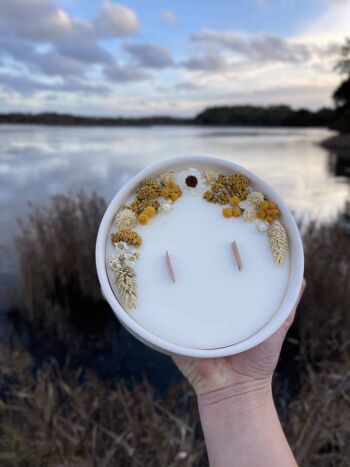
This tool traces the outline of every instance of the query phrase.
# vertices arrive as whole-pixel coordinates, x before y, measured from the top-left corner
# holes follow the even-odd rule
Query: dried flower
[[[281,265],[284,263],[285,259],[288,249],[288,241],[286,232],[282,224],[278,220],[274,220],[268,229],[268,236],[274,260],[276,264]]]
[[[232,209],[232,213],[233,217],[240,217],[241,213],[242,213],[241,209],[237,206],[235,206],[230,209]]]
[[[278,211],[277,205],[273,202],[266,201],[264,200],[265,201],[261,201],[259,205],[259,209],[257,213],[257,218],[265,220],[270,223],[272,222],[279,217],[280,213],[279,209]]]
[[[159,212],[164,215],[170,213],[173,208],[173,202],[169,199],[164,199],[160,201],[160,205]]]
[[[257,209],[256,205],[252,203],[250,203],[250,204],[244,211],[242,217],[244,221],[249,223],[256,219]]]
[[[177,182],[183,192],[189,193],[193,195],[198,195],[198,194],[202,195],[206,189],[204,175],[203,177],[203,172],[198,169],[193,168],[189,168],[182,171],[177,175]]]
[[[261,232],[266,232],[268,228],[268,223],[265,221],[261,220],[257,220],[256,226],[258,231]]]
[[[149,205],[151,206],[147,206],[144,210],[143,213],[149,217],[150,218],[154,217],[156,214],[156,210],[153,206]]]
[[[161,188],[160,184],[155,180],[151,178],[150,178],[142,181],[136,193],[138,193],[138,191],[143,189],[145,188],[149,188],[153,193],[154,191],[155,197],[158,196],[159,196]]]
[[[117,213],[114,221],[116,225],[119,230],[132,230],[137,224],[137,219],[135,213],[129,208],[124,208]]]
[[[173,201],[174,202],[180,197],[182,196],[182,192],[179,186],[175,182],[171,181],[166,185],[166,186],[162,188],[160,193],[163,198]]]
[[[264,195],[260,192],[254,191],[250,193],[249,193],[247,197],[247,200],[256,205],[259,206],[260,202],[264,200]]]
[[[219,177],[218,173],[207,171],[205,171],[204,174],[204,178],[206,183],[210,185],[212,185],[216,180],[217,182],[218,175]]]
[[[232,196],[234,197],[231,197],[229,203],[230,201],[231,206],[236,206],[240,203],[240,199],[236,196]]]
[[[153,200],[147,201],[149,200],[141,201],[137,199],[136,199],[131,203],[130,207],[137,215],[141,214],[146,207],[149,206],[153,206],[156,211],[158,210],[160,205],[159,201],[155,199]]]
[[[233,217],[233,213],[232,208],[223,208],[222,212],[224,217],[226,218],[230,218]]]
[[[171,182],[173,182],[175,181],[172,174],[169,172],[165,172],[160,175],[160,182],[162,186],[166,186],[167,185]]]
[[[241,200],[247,199],[248,191],[249,179],[245,175],[238,173],[234,173],[230,175],[224,175],[220,174],[217,181],[225,186],[231,196],[237,195]]]
[[[138,248],[142,245],[142,240],[140,236],[134,231],[118,231],[120,232],[112,233],[111,238],[111,239],[114,244],[118,244],[120,242],[124,242],[130,245],[132,245]]]
[[[146,214],[142,213],[137,217],[138,222],[143,225],[147,224],[149,222],[150,218]]]
[[[211,190],[210,191],[206,191],[203,196],[207,201],[218,204],[225,205],[223,204],[228,204],[230,199],[230,195],[226,187],[222,184],[218,182],[214,182],[211,186]]]
[[[134,267],[132,267],[126,262],[131,260],[130,259],[126,260],[122,255],[120,256],[115,256],[110,260],[109,265],[115,275],[115,280],[116,286],[124,305],[127,309],[131,309],[136,307],[137,300],[136,277],[136,273]]]

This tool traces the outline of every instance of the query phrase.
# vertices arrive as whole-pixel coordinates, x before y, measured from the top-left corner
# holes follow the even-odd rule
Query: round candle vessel
[[[102,292],[122,324],[137,338],[154,349],[167,353],[206,358],[224,356],[241,352],[259,344],[273,334],[287,318],[299,294],[303,277],[303,250],[300,235],[293,217],[281,198],[262,180],[242,167],[227,161],[205,157],[185,157],[158,163],[143,170],[126,184],[109,204],[100,226],[96,247],[96,264]],[[246,223],[240,218],[226,219],[222,214],[222,207],[205,201],[200,193],[194,197],[185,192],[174,204],[172,211],[165,216],[157,215],[146,225],[138,225],[134,230],[142,237],[143,242],[136,268],[138,288],[138,303],[136,309],[125,311],[114,283],[113,273],[107,265],[115,249],[111,241],[111,234],[117,230],[113,223],[115,215],[119,208],[134,198],[136,189],[143,179],[157,176],[164,172],[178,172],[189,167],[225,174],[236,172],[246,175],[252,186],[278,205],[281,214],[279,219],[285,228],[288,236],[289,250],[284,265],[278,266],[273,261],[267,234],[258,231],[255,223]],[[244,269],[239,270],[232,248],[232,241],[237,241]],[[174,284],[171,278],[165,257],[166,250],[170,255],[176,279]]]

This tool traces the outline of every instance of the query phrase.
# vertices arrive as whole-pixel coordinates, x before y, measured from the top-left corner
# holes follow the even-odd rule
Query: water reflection
[[[52,194],[77,192],[82,189],[89,191],[95,190],[110,199],[126,180],[148,164],[167,158],[188,155],[211,155],[234,161],[245,166],[262,177],[279,191],[299,217],[317,218],[321,221],[331,220],[343,206],[348,195],[348,183],[345,176],[350,174],[343,160],[338,158],[330,163],[330,157],[326,150],[316,144],[330,135],[329,131],[321,129],[277,129],[178,127],[128,128],[75,128],[9,125],[0,127],[0,207],[2,215],[0,221],[0,251],[3,269],[9,266],[14,251],[7,248],[16,227],[16,218],[25,215],[28,201],[37,204],[46,203]]]

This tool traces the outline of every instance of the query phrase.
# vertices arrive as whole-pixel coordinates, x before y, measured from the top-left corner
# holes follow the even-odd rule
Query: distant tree
[[[340,73],[345,75],[347,77],[345,79],[335,91],[333,95],[336,107],[336,121],[334,128],[339,130],[341,133],[345,133],[350,132],[350,38],[347,38],[345,43],[341,51],[341,58],[337,64],[336,68]]]

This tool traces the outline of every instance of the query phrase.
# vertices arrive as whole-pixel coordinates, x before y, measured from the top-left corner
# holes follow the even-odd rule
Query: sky
[[[342,77],[333,70],[346,36],[350,38],[350,0],[126,0],[122,2],[90,0],[0,0],[0,112],[28,111],[33,112],[53,111],[86,115],[112,115],[130,116],[167,114],[177,116],[192,116],[209,106],[250,104],[257,105],[289,104],[294,108],[317,108],[332,105],[331,95]]]

